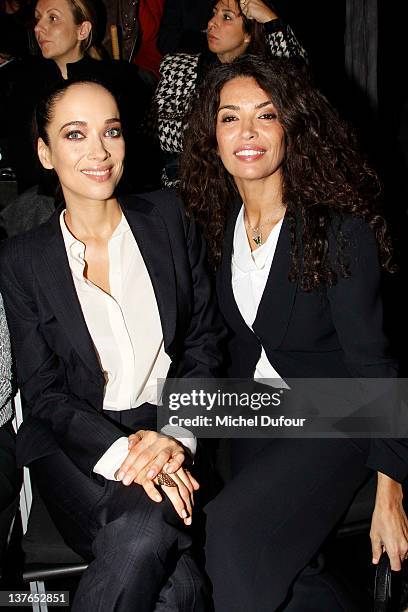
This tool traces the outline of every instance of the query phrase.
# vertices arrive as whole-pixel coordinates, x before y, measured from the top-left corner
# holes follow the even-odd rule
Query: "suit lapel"
[[[288,326],[297,289],[297,284],[289,281],[288,278],[290,267],[290,257],[291,247],[289,223],[286,217],[283,222],[269,275],[258,309],[256,318],[253,325],[254,332],[261,337],[267,337],[269,340],[268,344],[270,348],[278,348],[282,342]]]
[[[247,339],[253,340],[253,333],[245,322],[236,303],[232,287],[232,275],[231,266],[233,247],[233,241],[236,221],[242,204],[241,202],[236,201],[226,223],[225,233],[223,243],[223,249],[221,262],[217,275],[217,292],[221,310],[228,325],[242,335],[247,336]]]
[[[177,296],[173,257],[167,227],[153,205],[146,200],[139,200],[135,197],[121,202],[123,211],[138,245],[150,277],[153,287],[158,307],[163,332],[164,344],[167,353],[171,352],[170,347],[175,338],[177,318]],[[137,294],[134,301],[137,308]]]
[[[288,326],[297,289],[297,284],[289,282],[288,278],[290,265],[290,240],[289,221],[285,218],[283,222],[273,261],[266,285],[261,299],[253,326],[254,334],[261,338],[268,338],[268,345],[272,348],[276,348],[281,344]],[[240,208],[240,204],[236,203],[226,225],[222,258],[218,275],[218,290],[220,305],[228,324],[240,334],[246,335],[248,339],[253,338],[252,332],[243,319],[235,300],[232,288],[231,264],[233,247],[233,240],[236,221]]]
[[[98,375],[101,375],[101,369],[95,349],[84,318],[71,273],[59,222],[60,208],[43,227],[43,239],[33,264],[35,272],[54,313],[74,348],[86,366]],[[133,198],[123,204],[123,211],[137,242],[149,274],[153,287],[158,306],[163,331],[164,343],[167,353],[175,337],[177,313],[176,286],[172,253],[167,229],[163,221],[149,202]],[[135,294],[135,309],[138,302]]]
[[[102,375],[101,369],[94,346],[85,321],[70,270],[64,242],[59,223],[60,210],[55,212],[50,220],[43,226],[44,236],[36,259],[33,263],[34,271],[55,315],[73,347],[87,367],[98,375]]]

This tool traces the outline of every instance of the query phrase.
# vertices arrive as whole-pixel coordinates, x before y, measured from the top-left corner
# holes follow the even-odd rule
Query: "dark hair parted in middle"
[[[242,17],[243,31],[250,36],[250,41],[246,51],[247,54],[260,55],[271,57],[270,49],[267,43],[264,24],[259,22],[254,19],[250,19],[244,14],[239,0],[233,0],[235,3],[238,15]],[[272,8],[271,3],[266,0],[263,1],[268,7]],[[219,0],[213,0],[212,7],[214,7],[218,4]]]
[[[353,132],[314,85],[306,70],[285,59],[268,59],[246,55],[212,69],[202,85],[189,119],[181,165],[181,182],[180,191],[189,212],[200,224],[208,242],[210,257],[215,266],[220,261],[225,223],[232,204],[239,196],[233,177],[226,171],[217,152],[216,123],[221,91],[224,85],[236,77],[252,77],[273,103],[285,135],[285,154],[282,166],[283,200],[291,229],[292,255],[291,280],[297,279],[304,290],[333,285],[339,276],[348,277],[347,261],[341,256],[347,241],[340,229],[334,231],[337,243],[337,262],[329,256],[329,234],[342,218],[351,215],[367,222],[376,236],[382,265],[390,270],[391,249],[384,220],[378,213],[378,202],[381,190],[378,177],[359,152]]]

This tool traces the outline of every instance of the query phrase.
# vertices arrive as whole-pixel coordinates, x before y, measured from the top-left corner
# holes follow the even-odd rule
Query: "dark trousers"
[[[12,520],[17,509],[19,492],[21,485],[22,476],[21,471],[17,469],[16,465],[15,446],[15,434],[11,422],[8,422],[0,428],[0,567],[2,562],[5,551],[8,535]]]
[[[357,491],[372,471],[364,466],[365,455],[359,447],[351,441],[339,439],[323,440],[234,440],[232,456],[236,470],[235,474],[218,496],[207,505],[207,570],[214,587],[215,612],[274,612],[285,601],[285,609],[301,612],[309,608],[304,603],[313,590],[313,576],[301,582],[309,588],[294,588],[293,593],[304,592],[305,600],[297,605],[286,598],[295,580],[316,554],[324,541],[342,517]],[[318,595],[322,606],[314,608],[314,612],[332,612],[352,609],[343,605],[336,594]],[[323,589],[321,577],[316,575],[316,592]]]
[[[191,536],[164,493],[162,503],[153,502],[139,485],[135,484],[125,487],[122,483],[89,477],[79,470],[67,455],[61,452],[35,460],[30,466],[33,476],[50,514],[67,544],[91,563],[81,578],[72,608],[73,612],[153,612],[203,612],[208,609],[204,580],[190,552]],[[110,415],[130,427],[133,420],[133,430],[149,428],[150,424],[143,408]]]

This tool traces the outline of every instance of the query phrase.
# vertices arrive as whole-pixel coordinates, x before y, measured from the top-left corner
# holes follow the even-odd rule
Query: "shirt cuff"
[[[104,477],[108,480],[116,480],[114,475],[128,455],[128,437],[121,437],[112,444],[99,460],[93,469],[94,472]]]
[[[195,456],[197,448],[197,440],[192,432],[182,427],[174,426],[167,424],[161,429],[161,433],[167,436],[175,438],[177,440],[185,447],[191,452],[192,458]]]

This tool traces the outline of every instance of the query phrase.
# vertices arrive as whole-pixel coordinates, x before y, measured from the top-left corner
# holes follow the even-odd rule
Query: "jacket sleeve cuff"
[[[385,474],[397,482],[402,483],[408,478],[408,441],[404,440],[388,440],[376,439],[371,441],[369,454],[366,463],[367,467]]]

